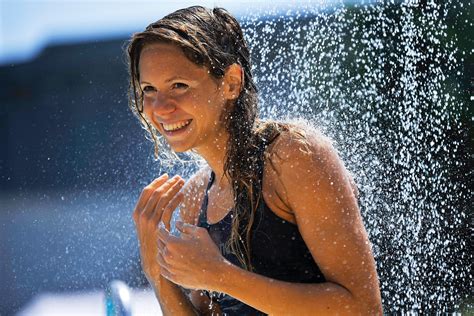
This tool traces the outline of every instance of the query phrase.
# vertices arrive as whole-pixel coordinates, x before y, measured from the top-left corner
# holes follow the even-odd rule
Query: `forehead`
[[[207,73],[207,68],[196,65],[186,57],[181,49],[175,45],[164,43],[156,43],[145,46],[141,52],[139,62],[139,70],[141,79],[158,76],[164,78],[167,76],[190,76],[194,77],[203,76],[203,74]]]

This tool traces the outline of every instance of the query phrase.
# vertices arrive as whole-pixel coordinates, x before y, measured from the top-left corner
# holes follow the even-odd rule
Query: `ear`
[[[242,89],[244,84],[243,79],[243,68],[239,65],[235,63],[227,67],[223,80],[223,93],[225,98],[229,100],[234,100],[238,98]]]

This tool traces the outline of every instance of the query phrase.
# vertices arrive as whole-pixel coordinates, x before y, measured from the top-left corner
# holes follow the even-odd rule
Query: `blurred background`
[[[104,288],[114,279],[120,279],[136,290],[136,300],[151,307],[146,312],[156,311],[157,305],[150,292],[140,292],[147,285],[140,268],[138,249],[131,214],[140,190],[155,177],[170,168],[153,159],[153,146],[145,137],[144,131],[128,109],[127,86],[127,69],[124,48],[130,35],[143,29],[150,23],[179,8],[195,4],[224,7],[237,16],[244,26],[253,51],[255,70],[263,94],[264,116],[277,117],[290,113],[267,106],[277,101],[265,95],[273,94],[275,98],[292,94],[294,81],[278,80],[279,72],[272,81],[267,72],[275,73],[275,68],[265,66],[279,63],[279,52],[292,51],[294,45],[305,45],[305,37],[324,38],[317,43],[326,43],[334,33],[309,34],[305,27],[315,21],[327,27],[340,19],[358,19],[361,29],[373,25],[376,14],[369,10],[383,2],[371,1],[303,1],[299,2],[267,1],[127,1],[105,0],[97,1],[75,0],[0,0],[0,315],[13,315],[31,307],[41,297],[53,307],[53,299],[97,306],[86,312],[69,304],[70,314],[105,313],[102,300]],[[412,298],[400,299],[395,310],[391,304],[394,293],[404,289],[390,286],[390,267],[379,265],[379,273],[387,291],[383,292],[385,312],[416,309],[418,305],[429,310],[454,311],[467,310],[472,282],[470,268],[472,264],[467,233],[472,206],[472,165],[473,79],[472,10],[471,1],[453,1],[444,6],[450,9],[442,19],[447,31],[440,45],[457,57],[454,67],[444,74],[455,87],[450,119],[441,122],[449,132],[441,134],[445,143],[456,143],[453,157],[459,164],[448,164],[446,178],[454,184],[456,197],[447,193],[438,200],[451,205],[450,211],[463,215],[459,222],[448,216],[446,227],[457,225],[456,231],[462,246],[448,256],[461,254],[443,267],[447,271],[462,272],[459,279],[453,276],[452,299],[443,296],[439,305],[423,305],[423,301],[437,301],[418,292],[418,303],[414,305]],[[335,102],[326,116],[327,132],[352,153],[358,148],[378,145],[343,131],[330,128],[332,120],[343,120],[348,127],[364,115],[341,117],[335,106],[347,113],[347,104]],[[333,101],[332,87],[319,84],[325,77],[309,80],[322,89],[305,91]],[[385,226],[371,221],[370,207],[362,207],[371,236],[379,236],[376,228]],[[321,55],[311,57],[322,65],[334,65],[334,61],[323,59],[330,46],[311,47]],[[356,60],[365,57],[339,51],[342,65],[354,65]],[[374,248],[379,259],[393,251],[390,247],[378,249],[391,241],[384,240]],[[373,11],[388,15],[397,13],[401,1],[385,1],[391,11]],[[390,117],[377,118],[379,130],[391,130]],[[344,41],[358,33],[340,23]],[[321,108],[309,107],[295,109],[310,116]],[[426,1],[411,1],[411,5],[422,11],[428,6]],[[314,72],[332,74],[342,70],[328,67]],[[302,38],[295,37],[287,30],[301,28]],[[396,45],[384,52],[401,54]],[[399,69],[383,66],[391,75]],[[350,167],[362,161],[348,158]],[[390,95],[392,87],[384,86],[384,93]],[[258,46],[258,37],[268,45]],[[353,100],[357,101],[361,96],[352,93]],[[64,314],[57,309],[48,314]],[[189,174],[190,170],[180,171],[170,171]],[[411,279],[410,284],[415,288],[417,283]],[[348,70],[346,76],[356,76]],[[358,43],[366,45],[363,37]]]

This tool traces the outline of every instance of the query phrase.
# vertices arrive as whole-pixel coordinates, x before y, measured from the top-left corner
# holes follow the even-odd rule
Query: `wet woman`
[[[358,207],[357,192],[351,177],[328,139],[307,127],[287,123],[262,121],[257,118],[257,90],[252,76],[249,51],[238,22],[223,8],[208,9],[196,6],[177,11],[148,26],[145,31],[133,35],[128,47],[131,82],[130,86],[131,108],[155,140],[162,136],[174,152],[194,151],[208,164],[186,182],[181,177],[162,175],[144,188],[133,213],[140,245],[141,262],[146,276],[154,290],[165,315],[206,314],[249,315],[271,314],[280,315],[376,315],[382,313],[380,292],[374,259]],[[178,236],[170,233],[170,218],[179,205],[181,221],[177,222]]]

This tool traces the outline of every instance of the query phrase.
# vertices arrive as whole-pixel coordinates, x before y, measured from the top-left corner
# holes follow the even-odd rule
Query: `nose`
[[[164,116],[173,112],[177,109],[176,108],[173,102],[163,94],[161,93],[156,93],[156,94],[153,98],[144,100],[144,110],[155,116]]]

